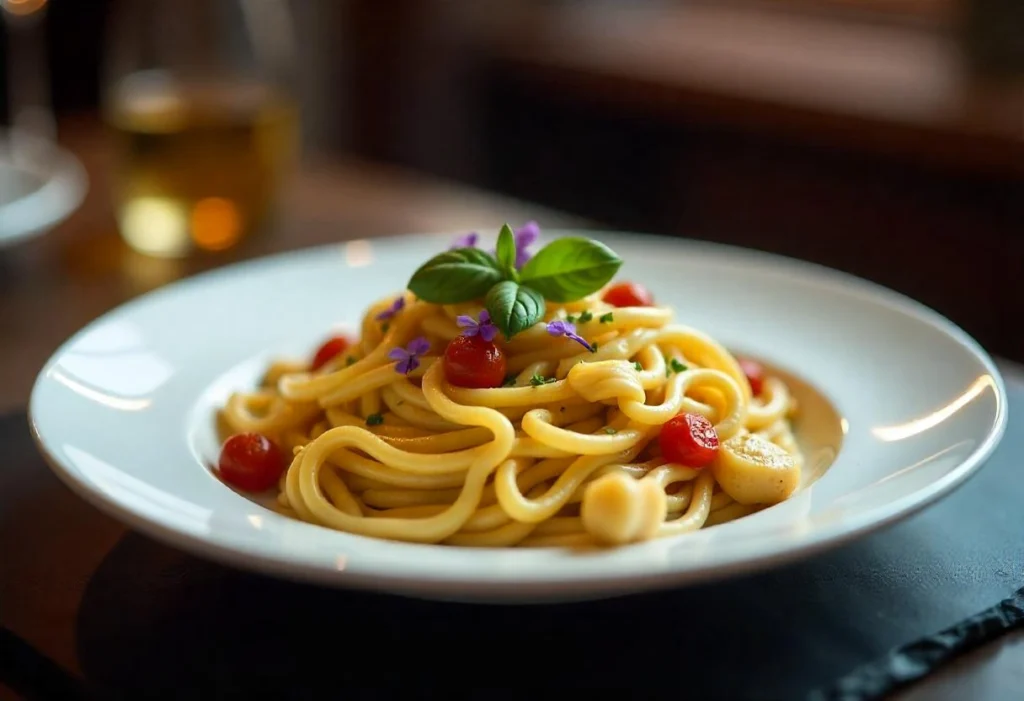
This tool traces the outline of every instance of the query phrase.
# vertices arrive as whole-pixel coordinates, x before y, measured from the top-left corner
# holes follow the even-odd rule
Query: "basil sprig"
[[[492,321],[507,339],[531,327],[544,316],[545,300],[563,303],[578,300],[598,290],[610,281],[622,264],[622,260],[604,244],[581,237],[566,237],[551,242],[530,259],[519,271],[516,267],[516,242],[511,228],[506,223],[500,230],[494,255],[475,248],[461,248],[450,250],[433,257],[417,269],[408,283],[408,289],[420,299],[435,304],[455,304],[483,298]]]

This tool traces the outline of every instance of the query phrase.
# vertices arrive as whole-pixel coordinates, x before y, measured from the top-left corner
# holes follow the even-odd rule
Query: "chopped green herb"
[[[634,361],[633,365],[635,369],[639,372],[645,371],[643,367],[639,361]]]
[[[382,424],[384,420],[383,416],[378,413],[367,416],[365,421],[366,425],[371,426],[377,426]]]
[[[511,387],[515,386],[517,379],[517,375],[514,373],[509,373],[505,378],[502,384],[503,387]]]
[[[555,377],[546,378],[542,376],[537,373],[533,373],[535,374],[530,378],[530,384],[535,387],[550,383],[557,381]]]
[[[590,322],[593,318],[593,314],[588,310],[584,310],[586,311],[581,312],[578,318],[580,323],[585,323]]]
[[[346,366],[350,366],[356,363],[357,359],[353,356],[348,356],[346,359]]]
[[[600,323],[609,323],[614,321],[614,316],[612,312],[608,312],[600,317],[599,320]]]
[[[605,427],[603,430],[605,434],[613,435],[617,433],[617,429],[616,429],[612,427]]]
[[[566,320],[569,323],[575,323],[576,319],[577,318],[573,315],[567,315]]]
[[[381,329],[382,333],[387,333],[390,327],[390,323],[384,323],[381,325]]]
[[[666,377],[670,376],[672,372],[681,373],[687,370],[687,366],[676,358],[671,358],[666,365]]]

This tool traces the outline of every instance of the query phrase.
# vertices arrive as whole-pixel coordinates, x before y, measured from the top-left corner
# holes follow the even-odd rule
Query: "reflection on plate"
[[[995,366],[974,341],[942,317],[890,291],[829,270],[755,252],[653,237],[597,234],[625,259],[620,276],[647,282],[676,313],[676,321],[704,330],[737,353],[759,358],[781,374],[801,401],[801,418],[795,427],[810,464],[801,488],[790,500],[735,521],[681,536],[610,549],[581,552],[558,548],[522,550],[461,548],[393,542],[341,533],[287,518],[226,487],[210,473],[208,462],[218,449],[210,412],[230,391],[250,386],[271,357],[306,354],[321,341],[327,329],[355,324],[367,305],[405,284],[410,270],[450,242],[451,235],[397,237],[286,254],[213,272],[144,296],[102,317],[64,344],[44,367],[33,391],[30,413],[38,444],[60,477],[95,506],[168,543],[231,564],[335,586],[367,587],[432,598],[530,601],[592,598],[705,580],[784,562],[837,544],[902,518],[948,493],[982,465],[1001,437],[1006,422],[1005,391]]]

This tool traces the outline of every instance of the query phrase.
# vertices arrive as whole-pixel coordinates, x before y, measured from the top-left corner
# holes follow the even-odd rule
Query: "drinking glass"
[[[6,79],[7,116],[0,114],[0,249],[16,245],[45,233],[68,216],[80,205],[88,186],[87,174],[77,158],[56,142],[56,124],[50,99],[49,69],[46,52],[46,30],[47,0],[0,0],[0,32],[6,36],[6,52],[0,52],[0,79]]]
[[[103,116],[113,135],[114,161],[111,185],[114,207],[122,237],[133,249],[152,256],[173,257],[228,249],[272,223],[280,190],[298,151],[298,104],[287,87],[294,82],[292,19],[285,0],[124,0],[114,5],[104,79]]]

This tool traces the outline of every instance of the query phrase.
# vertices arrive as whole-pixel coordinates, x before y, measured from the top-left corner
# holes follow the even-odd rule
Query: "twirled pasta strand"
[[[600,340],[594,353],[568,339],[549,335],[541,322],[503,345],[511,378],[504,388],[468,389],[448,385],[440,359],[444,344],[460,333],[455,317],[480,311],[472,305],[437,306],[418,301],[406,292],[404,308],[385,326],[375,318],[394,301],[382,299],[366,310],[361,339],[344,363],[336,358],[315,372],[302,363],[278,361],[267,370],[260,389],[230,396],[220,416],[233,432],[259,431],[296,450],[281,484],[280,511],[296,519],[354,534],[410,542],[480,547],[585,545],[597,542],[581,516],[591,484],[608,479],[626,479],[638,489],[660,491],[664,512],[652,537],[681,534],[752,513],[757,507],[737,503],[717,488],[712,470],[668,463],[660,455],[657,438],[661,425],[685,411],[710,419],[721,441],[753,433],[802,460],[788,417],[794,407],[786,384],[772,377],[756,398],[736,359],[710,336],[687,326],[670,325],[671,312],[663,307],[612,309],[595,297],[548,309],[544,321],[590,312],[578,329],[581,335]],[[418,336],[429,338],[433,346],[416,371],[401,375],[387,354]]]

